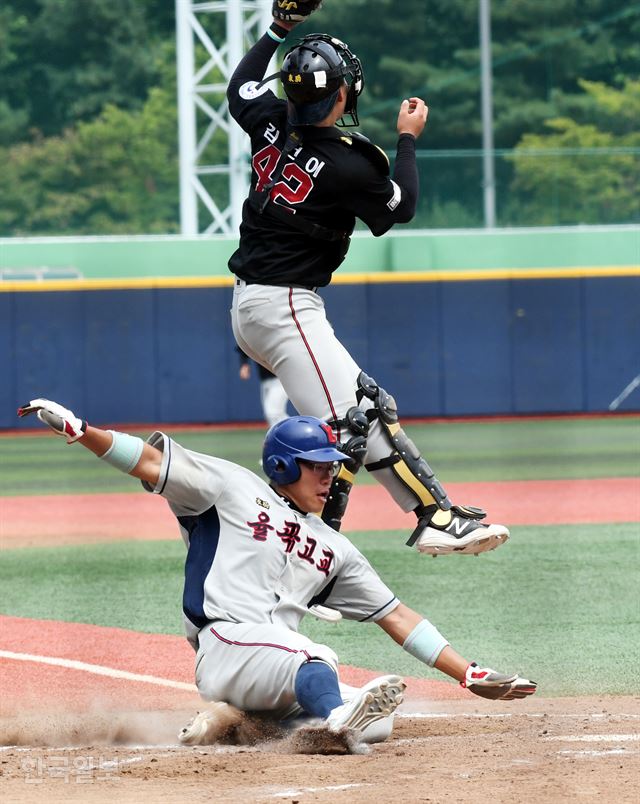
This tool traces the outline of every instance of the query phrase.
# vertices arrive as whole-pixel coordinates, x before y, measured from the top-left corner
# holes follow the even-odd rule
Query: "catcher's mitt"
[[[273,0],[272,7],[272,15],[276,19],[291,23],[297,23],[306,20],[308,16],[322,6],[322,0]]]

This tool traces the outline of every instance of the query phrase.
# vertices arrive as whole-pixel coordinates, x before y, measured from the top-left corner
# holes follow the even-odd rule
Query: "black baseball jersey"
[[[366,140],[357,140],[348,130],[335,127],[303,126],[295,129],[303,144],[293,150],[270,193],[270,200],[262,214],[251,199],[244,202],[239,246],[229,261],[229,269],[246,282],[269,285],[315,287],[329,284],[332,273],[344,259],[356,218],[361,219],[377,237],[395,224],[410,221],[415,212],[418,182],[415,161],[415,139],[409,134],[400,136],[393,180],[389,175],[384,155]],[[258,87],[277,45],[266,33],[245,56],[231,78],[227,93],[231,114],[251,138],[253,194],[262,190],[272,177],[287,138],[287,102],[277,98],[267,85]],[[287,221],[283,209],[325,229],[345,234],[342,239],[329,240],[313,236]]]

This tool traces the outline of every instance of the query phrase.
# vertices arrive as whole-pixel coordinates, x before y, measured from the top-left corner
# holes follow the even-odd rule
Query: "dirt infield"
[[[193,655],[184,638],[85,625],[0,617],[0,746],[2,802],[70,801],[95,802],[179,802],[197,800],[233,802],[337,802],[371,804],[395,802],[568,802],[638,802],[640,770],[640,699],[628,697],[541,699],[496,703],[476,698],[452,683],[409,678],[405,702],[398,712],[392,737],[365,755],[304,754],[289,740],[266,740],[242,746],[224,744],[203,748],[186,748],[178,745],[175,734],[202,705],[192,685]],[[377,673],[341,666],[342,679],[358,686]]]
[[[75,720],[75,735],[88,737],[83,747],[11,748],[0,752],[3,802],[69,801],[96,802],[161,802],[222,801],[234,804],[278,802],[368,804],[406,802],[453,802],[551,804],[577,801],[622,804],[638,802],[640,770],[638,734],[639,701],[626,698],[586,699],[542,699],[499,705],[470,700],[435,703],[409,699],[401,708],[391,740],[373,747],[368,755],[333,756],[292,754],[286,742],[266,742],[251,746],[177,747],[174,736],[188,712],[174,711],[119,715],[130,727],[119,735],[138,744],[114,747],[97,738],[96,728],[110,721],[106,715],[93,714]],[[25,734],[51,730],[51,720],[41,716],[22,721]]]
[[[168,802],[202,800],[233,802],[341,802],[371,804],[394,802],[565,802],[569,801],[636,802],[640,775],[640,700],[631,698],[534,699],[499,704],[475,698],[452,683],[408,678],[406,702],[401,706],[390,741],[374,746],[368,755],[326,755],[297,753],[290,740],[267,740],[246,746],[225,745],[187,749],[178,745],[175,735],[201,705],[192,685],[193,655],[185,640],[176,636],[141,634],[113,628],[1,617],[0,685],[4,692],[0,709],[0,766],[3,802],[70,801]],[[359,685],[376,673],[342,666],[343,680]]]
[[[0,617],[0,772],[3,802],[151,802],[225,801],[234,804],[278,802],[368,804],[446,802],[559,804],[570,801],[629,804],[640,799],[640,701],[639,697],[541,698],[501,703],[479,700],[453,683],[409,678],[405,700],[397,715],[392,738],[362,755],[303,754],[290,740],[259,740],[256,744],[185,748],[176,743],[177,730],[202,706],[193,686],[193,653],[182,637],[138,633],[96,626]],[[175,524],[166,506],[147,495],[89,495],[85,497],[9,498],[0,499],[3,548],[86,543],[125,538],[176,538]],[[456,498],[485,502],[491,518],[517,524],[609,521],[620,510],[626,521],[640,521],[639,482],[633,479],[605,480],[449,485]],[[354,530],[408,527],[414,518],[398,514],[376,487],[360,487],[351,504],[346,527]],[[377,673],[347,666],[341,667],[342,680],[359,686]]]
[[[166,504],[149,494],[115,494],[59,495],[0,498],[0,545],[1,549],[132,539],[167,539],[177,537],[175,521]],[[510,525],[581,523],[627,521],[640,521],[640,480],[636,478],[603,478],[583,480],[522,481],[471,483],[448,483],[451,499],[469,502],[481,501],[490,521],[504,522]],[[388,495],[377,486],[357,486],[353,489],[344,523],[344,531],[367,530],[412,529],[415,523],[415,515],[402,513]]]

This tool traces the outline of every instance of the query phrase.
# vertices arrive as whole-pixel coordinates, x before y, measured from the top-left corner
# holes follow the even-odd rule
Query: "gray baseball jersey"
[[[197,650],[196,683],[204,698],[226,701],[246,710],[278,710],[282,716],[295,712],[294,682],[298,667],[311,658],[321,658],[337,667],[337,658],[331,649],[315,643],[296,631],[309,606],[317,601],[340,612],[347,620],[376,621],[388,614],[400,603],[362,554],[343,536],[326,525],[317,515],[301,513],[249,470],[227,461],[185,449],[164,434],[156,431],[148,442],[163,452],[160,476],[155,488],[143,482],[145,489],[164,496],[178,520],[187,548],[183,605],[187,637]]]

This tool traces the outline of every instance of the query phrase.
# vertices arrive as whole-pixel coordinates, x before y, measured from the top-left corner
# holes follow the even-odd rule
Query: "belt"
[[[244,280],[236,276],[235,281],[235,286],[239,288],[243,288],[249,285],[254,284],[264,284],[262,283],[248,283]],[[317,292],[318,287],[304,286],[302,285],[293,284],[286,286],[292,288],[310,290],[308,291]],[[281,287],[273,285],[270,287]]]

